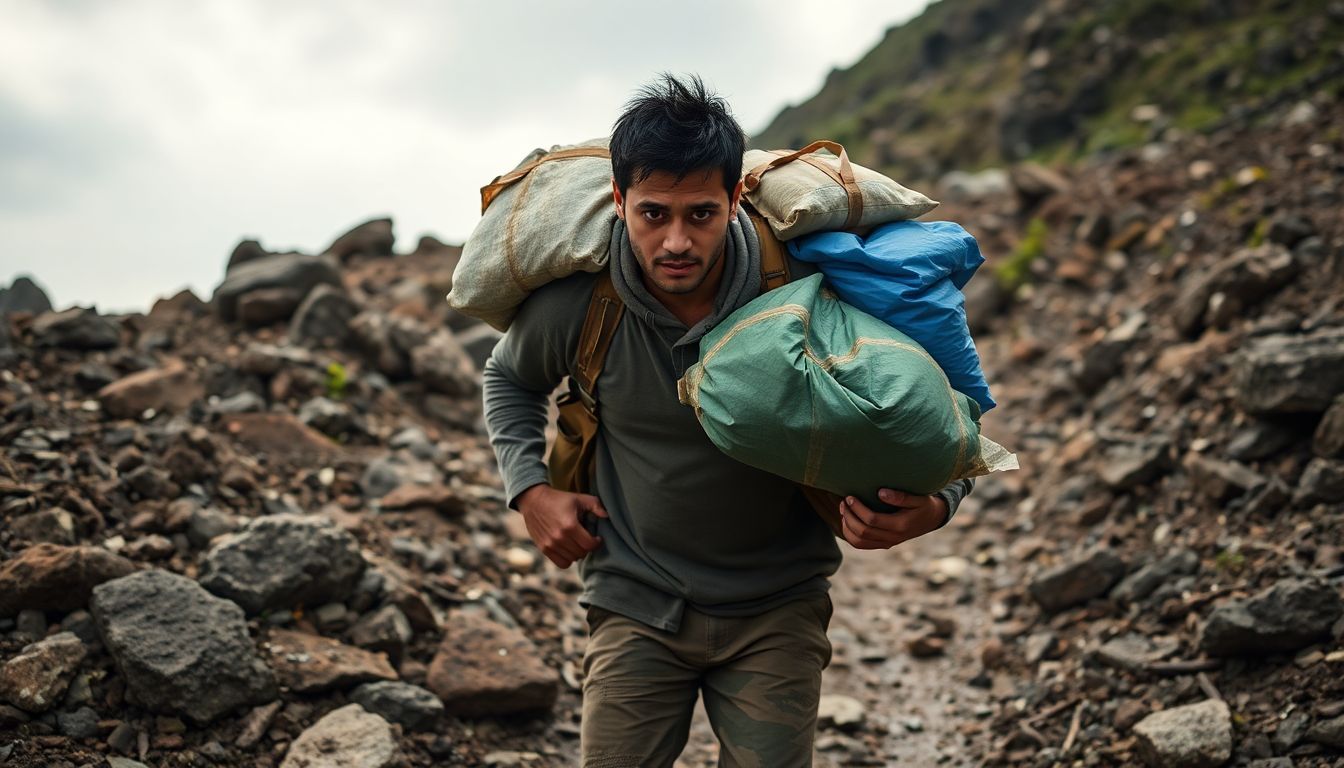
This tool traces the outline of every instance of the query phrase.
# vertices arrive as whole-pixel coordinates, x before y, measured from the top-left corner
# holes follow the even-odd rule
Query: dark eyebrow
[[[718,201],[704,201],[706,202],[695,203],[690,206],[691,210],[697,211],[704,210],[716,211],[723,207]],[[636,210],[666,210],[668,206],[650,201],[644,201],[636,205]]]

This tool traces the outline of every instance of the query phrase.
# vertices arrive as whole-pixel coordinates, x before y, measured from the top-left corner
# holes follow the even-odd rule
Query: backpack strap
[[[761,294],[787,284],[791,280],[785,248],[771,230],[765,217],[744,203],[743,208],[755,229],[761,252],[760,266],[761,278]]]
[[[595,412],[596,401],[594,397],[596,382],[603,368],[606,357],[625,308],[624,304],[616,292],[608,269],[601,272],[594,287],[579,340],[574,379],[579,395],[590,412]]]

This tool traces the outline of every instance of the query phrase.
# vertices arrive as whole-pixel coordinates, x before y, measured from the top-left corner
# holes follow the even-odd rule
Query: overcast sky
[[[831,67],[850,65],[880,40],[886,28],[916,15],[928,0],[849,0],[821,5],[805,0],[680,0],[652,5],[602,1],[534,2],[363,1],[161,0],[0,0],[0,287],[19,274],[33,274],[57,307],[97,305],[101,311],[146,311],[154,299],[187,287],[208,300],[238,239],[253,235],[269,249],[317,252],[345,228],[375,215],[393,216],[400,250],[410,250],[422,233],[460,244],[479,218],[479,186],[514,165],[532,148],[605,135],[631,92],[659,71],[696,72],[729,100],[748,134],[761,130],[781,108],[816,93]]]

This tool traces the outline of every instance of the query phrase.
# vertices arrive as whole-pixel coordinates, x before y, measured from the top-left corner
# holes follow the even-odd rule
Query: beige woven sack
[[[616,216],[611,189],[611,166],[606,138],[531,152],[518,167],[482,188],[482,218],[465,243],[447,299],[451,307],[482,320],[505,332],[525,298],[540,286],[579,271],[598,272],[607,264],[610,238]]]
[[[814,232],[868,227],[890,222],[913,219],[933,209],[939,203],[916,191],[911,190],[877,172],[851,163],[843,147],[838,143],[822,140],[794,152],[786,150],[750,150],[744,156],[744,196],[764,216],[779,239],[787,240]],[[820,149],[828,150],[830,155],[816,154]]]

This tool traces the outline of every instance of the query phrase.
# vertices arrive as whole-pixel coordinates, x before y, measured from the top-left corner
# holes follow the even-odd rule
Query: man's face
[[[707,171],[693,171],[678,182],[674,174],[656,170],[642,181],[632,184],[623,197],[613,182],[613,193],[619,217],[624,218],[632,248],[651,290],[670,295],[691,294],[702,286],[715,291],[722,272],[722,260],[728,225],[735,217],[742,186],[739,181],[731,197],[725,189],[720,168]]]

